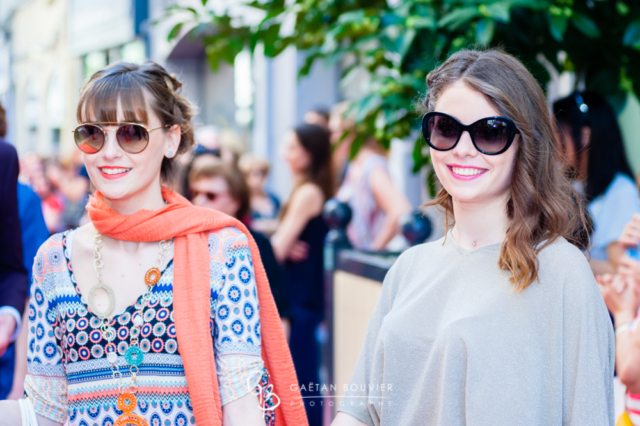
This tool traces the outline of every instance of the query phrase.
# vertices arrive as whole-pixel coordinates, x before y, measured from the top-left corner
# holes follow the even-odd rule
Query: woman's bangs
[[[148,124],[148,116],[146,108],[147,103],[144,94],[142,82],[132,79],[127,74],[122,75],[108,75],[93,82],[83,93],[79,102],[77,118],[80,123],[92,122],[101,123],[118,123],[118,106],[121,106],[124,122]]]

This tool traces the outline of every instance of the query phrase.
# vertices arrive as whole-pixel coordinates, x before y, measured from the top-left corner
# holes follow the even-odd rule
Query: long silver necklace
[[[102,271],[105,263],[101,260],[102,235],[96,231],[94,238],[94,267],[99,282],[91,288],[86,302],[90,310],[102,320],[101,329],[103,337],[109,342],[105,351],[112,373],[112,377],[117,382],[119,394],[117,401],[117,408],[124,412],[115,422],[113,426],[124,426],[128,425],[141,426],[148,426],[148,421],[133,413],[137,405],[137,380],[138,368],[142,363],[145,353],[140,349],[138,338],[141,328],[144,324],[143,312],[151,296],[152,290],[161,277],[161,268],[166,250],[171,246],[172,240],[163,240],[159,242],[159,252],[156,258],[157,265],[149,269],[145,275],[146,290],[143,295],[136,311],[132,316],[133,325],[130,331],[131,341],[124,357],[126,362],[129,366],[131,381],[125,388],[121,372],[117,364],[118,357],[115,351],[115,345],[111,344],[116,337],[115,329],[109,325],[109,316],[115,307],[115,297],[111,288],[102,282]],[[107,293],[109,300],[107,308],[100,312],[95,301],[95,293],[102,289]]]

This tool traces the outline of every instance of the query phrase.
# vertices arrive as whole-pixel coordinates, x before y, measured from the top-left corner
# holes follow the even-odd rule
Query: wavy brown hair
[[[500,50],[462,50],[453,55],[427,76],[428,92],[423,104],[428,111],[433,111],[438,98],[452,83],[460,81],[484,95],[487,100],[500,114],[513,120],[520,134],[519,146],[512,176],[509,199],[506,208],[510,222],[505,239],[501,247],[498,265],[501,269],[511,272],[511,281],[519,292],[538,279],[538,253],[561,236],[583,249],[588,246],[589,234],[584,205],[563,172],[561,164],[557,160],[555,132],[548,110],[545,95],[534,77],[518,59]],[[440,205],[445,211],[447,229],[454,219],[452,197],[443,187],[429,205]]]

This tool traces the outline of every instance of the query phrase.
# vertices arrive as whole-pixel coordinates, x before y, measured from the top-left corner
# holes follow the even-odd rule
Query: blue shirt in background
[[[33,262],[39,248],[50,236],[49,232],[46,226],[42,211],[41,200],[37,194],[30,188],[24,184],[18,183],[18,189],[17,193],[23,255],[23,259],[24,265],[28,273],[29,281],[31,285]]]
[[[628,176],[621,173],[617,173],[606,191],[591,201],[588,205],[588,209],[594,224],[594,231],[591,237],[591,247],[590,252],[591,258],[604,261],[608,259],[606,250],[608,245],[618,240],[624,228],[632,219],[635,213],[640,213],[640,196],[635,182]]]

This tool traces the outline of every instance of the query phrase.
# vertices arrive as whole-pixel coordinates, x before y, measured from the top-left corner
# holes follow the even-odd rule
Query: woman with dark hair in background
[[[594,229],[591,236],[590,263],[594,274],[614,273],[624,253],[624,247],[617,242],[626,224],[631,221],[634,214],[640,212],[639,194],[625,154],[622,136],[614,111],[605,98],[597,93],[588,92],[576,93],[554,103],[553,110],[559,133],[559,144],[571,178],[582,184],[582,194],[587,202]]]
[[[334,190],[331,163],[331,148],[328,130],[316,125],[303,124],[284,136],[283,157],[289,164],[295,180],[295,185],[279,226],[271,240],[276,257],[281,262],[285,262],[285,284],[290,301],[291,322],[290,348],[303,397],[320,396],[320,392],[315,388],[319,381],[318,373],[319,365],[319,347],[316,337],[316,330],[323,318],[324,303],[323,284],[323,242],[328,229],[321,215],[325,201],[332,197]],[[322,425],[322,408],[319,400],[304,399],[310,426]]]

